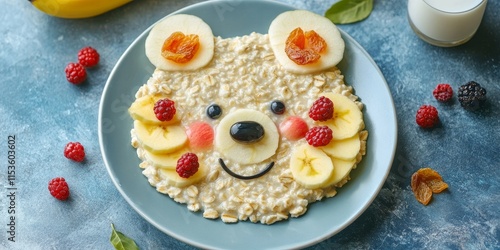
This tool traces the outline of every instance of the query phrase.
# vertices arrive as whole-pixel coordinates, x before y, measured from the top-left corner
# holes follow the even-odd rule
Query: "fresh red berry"
[[[51,195],[57,199],[61,200],[65,200],[69,197],[70,193],[68,185],[64,178],[60,177],[56,177],[49,181],[48,185],[48,189],[49,189]]]
[[[433,96],[439,101],[444,102],[448,101],[452,98],[453,94],[453,90],[451,86],[450,85],[445,83],[441,83],[440,85],[439,83],[433,91]]]
[[[87,76],[86,70],[81,64],[77,63],[69,63],[66,67],[65,69],[66,77],[69,82],[73,84],[80,84],[86,80]]]
[[[301,117],[295,116],[291,116],[283,120],[279,125],[279,130],[282,136],[283,136],[289,140],[295,141],[300,139],[303,138],[309,129],[307,124]]]
[[[185,153],[179,158],[177,162],[176,171],[179,175],[180,177],[184,178],[188,178],[195,174],[198,170],[199,166],[198,158],[196,154],[192,153]]]
[[[333,131],[327,126],[317,126],[312,128],[306,133],[305,137],[307,142],[314,147],[325,146],[329,144],[333,137]]]
[[[328,98],[324,96],[322,96],[314,102],[309,111],[309,117],[316,121],[325,121],[329,119],[333,118],[334,108],[333,102]]]
[[[64,156],[69,159],[79,162],[81,162],[83,161],[85,157],[85,153],[83,145],[82,145],[78,142],[69,142],[65,147],[64,152]]]
[[[168,121],[172,120],[176,112],[175,103],[175,102],[169,99],[165,98],[160,100],[155,103],[154,108],[154,112],[159,121]]]
[[[436,108],[430,105],[422,105],[417,112],[416,117],[416,123],[420,126],[424,128],[431,128],[435,126],[438,122],[439,121],[438,112]]]
[[[93,67],[97,65],[100,59],[100,56],[98,52],[94,48],[90,47],[83,47],[78,53],[78,60],[81,65],[85,67]]]

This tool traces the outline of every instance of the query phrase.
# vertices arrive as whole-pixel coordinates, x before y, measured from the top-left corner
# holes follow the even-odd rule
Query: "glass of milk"
[[[472,38],[480,24],[487,4],[487,0],[408,0],[408,17],[410,25],[416,34],[423,40],[429,43],[437,46],[446,47],[456,46],[464,43]]]

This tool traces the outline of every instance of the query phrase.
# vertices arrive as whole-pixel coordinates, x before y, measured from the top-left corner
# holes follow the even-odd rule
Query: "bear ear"
[[[156,68],[169,71],[178,70],[195,70],[204,67],[212,60],[214,53],[214,36],[209,25],[198,17],[192,15],[182,14],[177,14],[165,18],[154,24],[145,41],[145,49],[146,55],[149,60]],[[189,48],[187,52],[185,48]]]
[[[268,32],[271,47],[274,53],[276,58],[285,70],[293,73],[302,74],[314,73],[320,71],[336,66],[342,60],[344,52],[345,46],[344,42],[338,29],[329,19],[314,13],[304,10],[294,10],[285,12],[277,16],[271,23]]]

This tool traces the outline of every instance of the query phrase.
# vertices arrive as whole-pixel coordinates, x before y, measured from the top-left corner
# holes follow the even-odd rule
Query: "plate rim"
[[[102,158],[105,164],[108,173],[113,183],[121,195],[127,202],[142,218],[162,232],[176,239],[196,247],[206,248],[215,247],[206,245],[198,242],[192,238],[189,238],[170,230],[157,222],[136,206],[134,202],[128,194],[123,190],[112,169],[105,153],[106,151],[103,141],[103,116],[104,102],[113,77],[121,64],[130,52],[151,29],[157,23],[169,16],[189,11],[189,10],[218,3],[232,2],[228,0],[214,0],[212,1],[202,2],[187,6],[162,17],[156,21],[137,36],[134,40],[121,55],[110,73],[103,89],[99,105],[98,120],[98,126],[99,146]],[[390,89],[382,72],[376,63],[366,50],[354,39],[339,27],[338,27],[342,37],[354,45],[359,52],[361,52],[374,68],[383,81],[385,90],[389,95],[389,99],[391,106],[389,112],[394,119],[392,125],[394,127],[392,145],[389,165],[386,170],[383,176],[383,180],[379,182],[368,202],[358,209],[357,213],[335,230],[321,234],[314,238],[307,240],[301,245],[296,244],[288,247],[297,248],[301,248],[313,245],[331,237],[340,232],[351,224],[365,212],[367,208],[371,205],[380,192],[388,177],[395,157],[397,145],[398,132],[396,111],[393,98]],[[298,9],[288,4],[267,0],[247,1],[250,2],[258,2],[268,4],[277,5],[285,8],[294,9]],[[251,222],[241,222],[245,224]]]

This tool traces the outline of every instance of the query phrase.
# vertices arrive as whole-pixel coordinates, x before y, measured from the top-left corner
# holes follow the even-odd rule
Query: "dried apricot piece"
[[[422,168],[417,171],[417,172],[420,176],[424,182],[432,180],[442,180],[442,176],[436,171],[430,168]]]
[[[297,49],[294,47],[286,47],[285,51],[288,57],[297,64],[300,65],[304,65],[308,64],[313,63],[319,60],[320,56],[320,55],[309,49]]]
[[[304,49],[305,47],[305,42],[306,40],[304,32],[300,27],[295,28],[297,29],[292,30],[292,31],[286,41],[287,48],[289,46],[295,46],[299,48],[297,49]]]
[[[310,48],[317,53],[321,53],[325,51],[327,46],[326,41],[318,34],[313,30],[312,30],[305,32],[305,36],[307,43],[307,44],[309,47]]]
[[[433,193],[439,193],[448,188],[448,184],[443,181],[441,175],[436,171],[430,168],[421,168],[412,175],[411,180],[411,188],[417,200],[422,204],[427,205],[431,198]]]
[[[414,194],[417,200],[418,201],[424,205],[428,205],[432,197],[432,191],[431,189],[426,183],[420,182],[414,192]]]
[[[418,172],[415,172],[411,177],[411,188],[414,193],[415,193],[417,189],[419,184],[422,183],[421,178],[420,180]]]
[[[432,180],[425,182],[431,189],[433,193],[440,193],[448,188],[448,184],[441,180]]]
[[[195,34],[191,34],[187,35],[181,32],[173,32],[164,42],[161,51],[162,55],[165,59],[170,60],[177,63],[186,63],[190,61],[194,56],[198,50],[200,45],[199,40],[199,36]]]
[[[310,31],[304,32],[299,26],[295,29],[291,31],[286,41],[285,48],[285,52],[290,59],[299,65],[304,65],[314,63],[318,61],[321,56],[319,53],[323,53],[326,48],[326,44],[325,40],[314,31]]]

